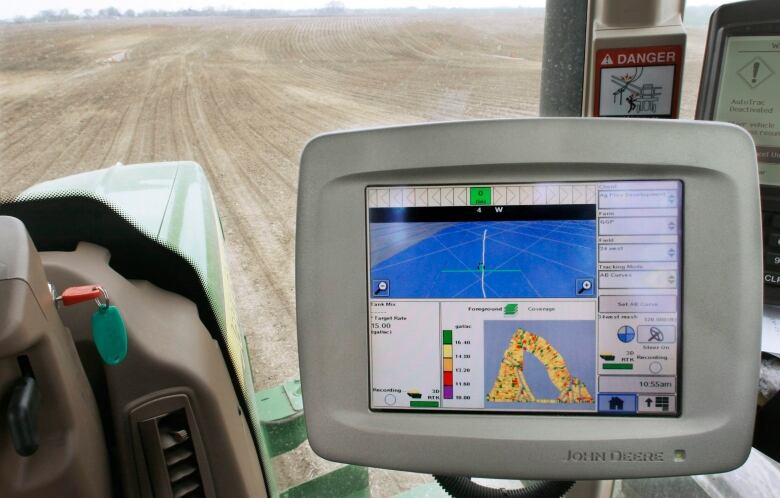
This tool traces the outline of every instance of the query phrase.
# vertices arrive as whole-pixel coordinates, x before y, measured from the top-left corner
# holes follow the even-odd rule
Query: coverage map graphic
[[[372,294],[376,297],[409,298],[464,298],[585,297],[576,285],[578,279],[591,278],[596,274],[595,220],[556,220],[552,221],[530,221],[370,223],[370,235]]]
[[[546,320],[501,319],[484,321],[484,384],[485,408],[549,411],[554,403],[554,411],[567,410],[588,410],[594,406],[594,391],[596,384],[596,341],[595,320]]]
[[[495,402],[580,403],[592,403],[593,399],[586,386],[581,380],[571,375],[566,363],[562,355],[544,339],[531,332],[518,328],[513,335],[500,366],[499,372],[492,389],[487,396],[487,400]],[[531,353],[545,366],[550,380],[559,391],[559,397],[552,399],[540,399],[536,397],[527,382],[523,373],[525,352]]]

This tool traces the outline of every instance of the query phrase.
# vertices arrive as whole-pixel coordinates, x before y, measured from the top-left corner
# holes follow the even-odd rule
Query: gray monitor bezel
[[[760,215],[757,172],[752,138],[743,130],[730,124],[648,120],[553,118],[445,123],[330,134],[317,137],[307,145],[302,155],[299,185],[296,263],[298,338],[304,402],[310,445],[318,454],[330,460],[385,468],[454,475],[547,479],[590,479],[686,475],[726,471],[741,465],[749,454],[755,412],[762,304]],[[365,187],[376,184],[417,184],[637,180],[679,179],[685,184],[682,318],[684,325],[681,416],[673,418],[571,416],[511,414],[421,413],[370,411],[368,396],[368,317],[366,296]]]

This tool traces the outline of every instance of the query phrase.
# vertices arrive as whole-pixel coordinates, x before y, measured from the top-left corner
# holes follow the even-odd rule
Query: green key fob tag
[[[92,326],[93,340],[102,359],[107,365],[116,365],[122,362],[127,356],[128,344],[128,337],[124,321],[118,308],[112,305],[102,305],[92,314]]]

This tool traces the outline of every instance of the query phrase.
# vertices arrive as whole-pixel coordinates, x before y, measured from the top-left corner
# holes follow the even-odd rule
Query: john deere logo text
[[[577,451],[569,450],[567,457],[562,461],[569,462],[635,462],[639,461],[646,462],[660,462],[664,461],[663,452],[652,452],[610,451]]]

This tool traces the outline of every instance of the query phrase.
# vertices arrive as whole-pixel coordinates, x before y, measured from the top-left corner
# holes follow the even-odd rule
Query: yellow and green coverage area
[[[593,403],[593,399],[586,386],[581,380],[571,375],[563,357],[550,343],[543,338],[519,327],[514,333],[505,352],[493,387],[487,396],[487,400],[492,402],[557,403]],[[525,351],[533,354],[545,367],[550,380],[559,392],[559,397],[552,399],[538,399],[529,386],[523,373]]]

